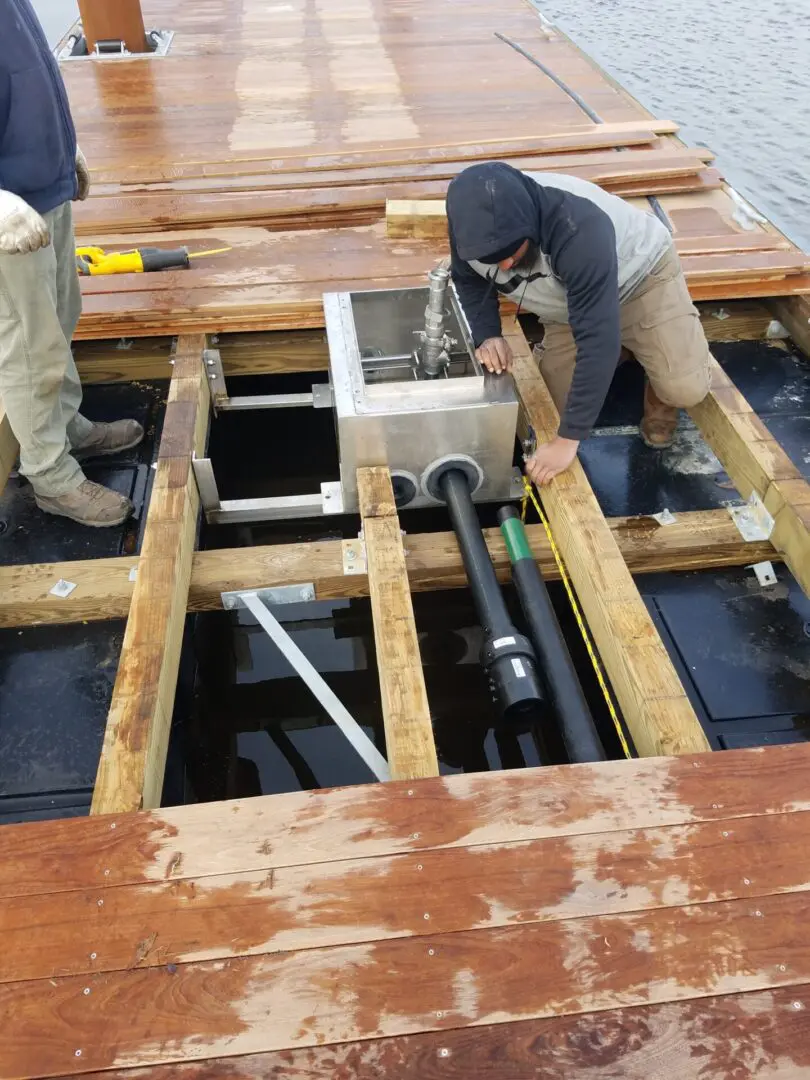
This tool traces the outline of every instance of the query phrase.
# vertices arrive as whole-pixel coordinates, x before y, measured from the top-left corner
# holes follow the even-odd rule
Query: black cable
[[[544,73],[578,105],[594,123],[600,125],[605,122],[584,100],[584,99],[549,68],[519,45],[498,31],[494,32],[495,37],[507,44]],[[665,211],[657,197],[650,195],[646,197],[651,208],[660,221],[664,224],[671,234],[673,230],[672,226]],[[626,150],[624,147],[617,147],[618,151]]]

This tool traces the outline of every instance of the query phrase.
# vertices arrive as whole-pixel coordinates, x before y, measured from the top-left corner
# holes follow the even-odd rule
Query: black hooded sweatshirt
[[[491,254],[517,248],[527,238],[538,247],[567,293],[568,317],[577,348],[575,373],[559,429],[560,436],[577,440],[588,437],[602,407],[620,355],[620,312],[616,234],[609,214],[587,199],[552,186],[546,187],[505,163],[493,162],[471,166],[460,173],[448,187],[447,208],[453,279],[476,345],[502,334],[497,293],[502,291],[519,304],[527,282],[537,270],[537,266],[513,271],[507,283],[488,281],[469,265],[470,260],[484,261]]]

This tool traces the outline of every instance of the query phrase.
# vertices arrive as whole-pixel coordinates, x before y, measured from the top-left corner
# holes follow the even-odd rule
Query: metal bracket
[[[316,597],[314,583],[306,583],[253,590],[253,594],[266,604],[287,604],[314,601]],[[241,598],[245,595],[245,590],[223,592],[221,595],[223,606],[226,610],[233,610],[241,606]]]
[[[652,514],[651,517],[659,523],[659,525],[664,526],[673,525],[676,521],[676,516],[671,513],[666,507],[665,509],[658,513]]]
[[[312,406],[317,409],[320,408],[330,408],[333,404],[333,393],[331,384],[326,383],[312,385]]]
[[[362,539],[342,540],[342,558],[344,575],[367,574],[367,556],[365,543]]]
[[[728,507],[729,512],[744,540],[748,542],[769,540],[775,523],[774,519],[756,492],[753,492],[745,504]]]
[[[203,358],[209,383],[212,405],[216,416],[219,407],[224,405],[228,399],[228,392],[226,386],[224,372],[221,355],[218,349],[212,349],[206,348],[203,353]]]
[[[287,632],[263,602],[262,593],[275,594],[282,590],[269,589],[258,591],[246,591],[222,594],[224,604],[226,597],[235,598],[233,607],[244,606],[253,616],[341,730],[360,757],[379,780],[384,781],[391,779],[389,766],[386,760],[366,733],[349,712]],[[313,586],[309,584],[304,586],[292,586],[297,590],[308,589],[314,591]]]
[[[760,586],[764,587],[777,584],[777,578],[771,561],[763,561],[756,564],[752,564],[746,568],[754,571]]]
[[[220,509],[221,503],[211,460],[207,458],[197,458],[196,453],[192,452],[192,467],[197,485],[201,503],[207,519],[210,513]]]
[[[323,514],[326,515],[344,514],[344,505],[342,487],[339,481],[321,483],[321,492],[323,503]]]
[[[525,493],[523,481],[523,475],[521,471],[518,467],[513,467],[510,479],[510,492],[509,497],[512,499],[522,499]]]

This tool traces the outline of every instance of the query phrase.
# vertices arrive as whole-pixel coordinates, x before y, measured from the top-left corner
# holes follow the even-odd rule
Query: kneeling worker
[[[525,174],[502,162],[476,164],[462,171],[448,187],[447,208],[453,279],[471,328],[478,358],[490,372],[509,371],[513,356],[501,332],[498,292],[539,317],[545,329],[540,368],[561,417],[557,438],[539,447],[526,464],[527,475],[541,485],[571,465],[581,440],[588,437],[602,407],[624,345],[645,368],[646,380],[641,436],[648,446],[665,449],[674,438],[679,408],[696,405],[710,389],[709,350],[696,308],[692,305],[679,259],[668,230],[656,217],[579,178],[547,173]]]
[[[19,445],[21,472],[30,480],[39,508],[90,526],[113,526],[124,522],[133,509],[129,499],[86,478],[77,459],[117,453],[139,444],[144,429],[134,419],[94,424],[78,412],[83,394],[70,347],[81,309],[70,201],[86,198],[89,188],[88,168],[76,145],[76,138],[62,78],[29,0],[0,0],[0,279],[0,399]]]

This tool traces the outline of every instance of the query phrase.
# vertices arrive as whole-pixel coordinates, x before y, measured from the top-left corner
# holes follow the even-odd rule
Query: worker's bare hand
[[[490,372],[500,374],[511,370],[513,361],[512,351],[507,341],[502,337],[494,337],[486,340],[476,350],[475,355],[479,362]]]
[[[22,254],[32,252],[50,244],[50,234],[45,220],[25,201],[11,192],[0,191],[0,254]]]
[[[546,484],[555,476],[569,468],[575,458],[579,444],[579,440],[572,440],[557,436],[550,442],[538,447],[534,454],[526,460],[525,469],[526,474],[538,487]]]
[[[76,173],[78,189],[77,197],[79,201],[84,201],[90,193],[91,179],[86,159],[81,149],[77,147],[76,154]]]

